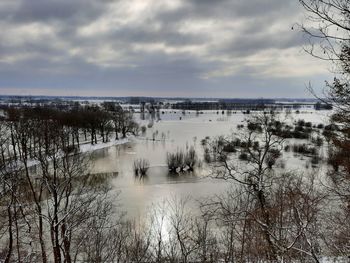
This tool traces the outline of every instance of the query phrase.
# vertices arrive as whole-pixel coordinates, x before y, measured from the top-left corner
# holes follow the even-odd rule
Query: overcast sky
[[[302,50],[307,41],[294,24],[303,20],[303,11],[296,0],[37,0],[0,0],[0,94],[43,95],[130,96],[177,96],[200,97],[310,97],[305,87],[310,81],[316,88],[324,86],[324,80],[332,78],[327,65],[309,56]]]

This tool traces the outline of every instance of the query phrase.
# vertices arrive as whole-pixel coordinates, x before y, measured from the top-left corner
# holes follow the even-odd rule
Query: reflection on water
[[[117,191],[121,190],[121,202],[131,215],[142,215],[153,204],[174,196],[191,196],[196,199],[210,195],[219,194],[230,186],[226,182],[208,177],[209,171],[205,164],[190,174],[179,174],[173,175],[169,174],[166,164],[166,158],[167,152],[173,152],[179,149],[186,149],[192,146],[196,149],[198,155],[202,160],[203,152],[200,142],[207,136],[214,137],[220,135],[227,135],[236,130],[238,124],[242,124],[247,115],[240,112],[219,112],[215,111],[195,112],[171,111],[152,112],[153,114],[145,113],[137,114],[136,117],[140,124],[147,126],[150,122],[154,123],[141,137],[133,139],[130,143],[103,149],[93,152],[93,161],[92,173],[114,173],[118,175],[111,180],[112,187]],[[294,114],[294,119],[303,119],[316,123],[326,123],[329,112],[308,110],[298,114]],[[135,178],[133,170],[133,161],[140,158],[147,159],[151,165],[146,175],[142,178]],[[294,163],[297,168],[298,163]]]

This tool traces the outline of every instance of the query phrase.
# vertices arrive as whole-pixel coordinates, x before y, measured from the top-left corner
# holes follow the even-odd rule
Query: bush
[[[311,147],[305,144],[294,144],[293,147],[293,152],[298,153],[305,155],[316,155],[317,153],[317,149],[315,147]]]
[[[134,168],[134,172],[135,176],[145,176],[148,170],[150,165],[148,160],[144,159],[135,159],[134,162],[133,166]]]
[[[331,165],[336,172],[339,171],[339,167],[340,167],[342,163],[342,158],[343,160],[342,156],[339,156],[338,153],[334,152],[334,150],[330,150],[329,153],[328,160],[328,164]]]
[[[259,124],[255,123],[249,122],[247,125],[248,130],[253,131],[261,132],[262,130],[261,126]]]
[[[324,137],[329,138],[333,136],[334,136],[334,132],[333,131],[324,129],[323,133],[322,134]]]
[[[239,158],[240,160],[247,161],[248,159],[248,154],[244,152],[242,152],[241,154],[240,152]]]
[[[186,164],[187,168],[189,171],[193,171],[194,167],[196,164],[198,160],[196,152],[194,148],[195,147],[191,147],[187,152],[184,157],[184,163]]]
[[[305,125],[306,127],[311,128],[312,127],[312,123],[310,122],[306,122]]]
[[[183,169],[184,159],[184,155],[183,151],[178,151],[175,153],[167,153],[167,164],[170,172],[176,172],[178,168],[181,170]]]
[[[237,147],[241,147],[241,140],[238,138],[236,138],[233,142],[234,146]]]
[[[173,173],[187,171],[193,171],[195,166],[196,165],[198,160],[196,152],[193,146],[187,152],[185,152],[181,150],[177,150],[177,152],[173,153],[167,153],[167,164],[169,171],[169,172]]]
[[[311,159],[311,163],[313,167],[317,166],[319,163],[321,159],[318,155],[314,155]]]
[[[285,152],[289,152],[290,150],[290,145],[286,145],[284,148],[284,150]]]
[[[204,160],[206,163],[210,163],[211,162],[211,158],[210,151],[208,148],[205,148],[204,151]]]
[[[292,131],[291,134],[292,138],[301,139],[309,139],[310,137],[310,133],[296,129],[297,130]]]
[[[67,154],[73,154],[73,153],[75,154],[79,152],[79,147],[76,145],[72,146],[74,145],[70,145],[68,146],[63,148],[63,151]]]
[[[274,164],[276,163],[277,159],[281,156],[281,152],[277,149],[271,149],[268,153],[267,158],[266,156],[265,162],[270,169],[271,169]]]
[[[316,138],[312,138],[312,142],[319,147],[323,145],[323,141],[322,137],[318,136]]]
[[[223,147],[223,151],[227,152],[228,153],[233,153],[237,151],[235,147],[235,146],[234,142],[232,142],[225,144]]]
[[[299,127],[305,126],[305,120],[301,119],[300,118],[297,122],[297,126],[301,126]]]
[[[324,125],[322,124],[318,124],[317,127],[319,129],[323,129],[324,127]]]

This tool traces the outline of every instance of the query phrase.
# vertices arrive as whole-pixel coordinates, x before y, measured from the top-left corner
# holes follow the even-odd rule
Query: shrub
[[[312,142],[319,147],[323,145],[323,141],[322,137],[318,136],[316,138],[312,138]]]
[[[293,152],[302,154],[307,155],[316,155],[317,153],[317,149],[315,147],[311,147],[305,144],[294,144],[293,147]]]
[[[79,152],[79,147],[76,145],[72,146],[74,145],[70,145],[68,146],[63,148],[63,150],[66,154],[70,154],[74,153],[75,154]]]
[[[236,138],[233,142],[234,146],[239,147],[241,147],[241,140],[238,138]]]
[[[133,169],[134,167],[134,172],[135,176],[145,176],[148,170],[150,165],[148,160],[144,159],[136,159],[135,161],[134,159]]]
[[[211,158],[210,151],[208,148],[205,148],[204,151],[204,160],[206,163],[210,163],[211,162]]]
[[[198,159],[197,156],[196,152],[194,148],[195,147],[190,147],[190,148],[187,152],[184,157],[184,162],[186,165],[189,171],[193,171],[194,167],[196,164]]]
[[[261,132],[262,130],[261,126],[259,124],[255,123],[249,122],[247,125],[248,130],[253,131]]]
[[[290,145],[286,145],[284,148],[284,150],[285,152],[289,152],[290,150]]]
[[[311,128],[312,127],[312,123],[311,122],[307,122],[306,121],[305,126]]]
[[[318,124],[317,127],[319,129],[323,129],[324,127],[324,125],[322,124]]]
[[[223,147],[223,151],[230,153],[232,153],[236,152],[236,150],[234,142],[232,142],[225,144]]]
[[[198,160],[196,152],[194,148],[195,147],[190,147],[190,148],[187,152],[181,151],[183,150],[178,150],[174,153],[167,153],[167,163],[169,171],[169,172],[173,173],[178,172],[182,172],[186,170],[189,171],[193,171],[195,166],[196,165]]]
[[[302,126],[300,127],[305,126],[305,120],[301,119],[300,118],[297,122],[297,126]]]
[[[259,142],[257,141],[256,140],[253,144],[253,148],[254,150],[258,150],[259,146]]]
[[[240,160],[247,161],[248,159],[248,154],[244,152],[242,152],[241,154],[240,152],[239,158]]]
[[[324,127],[325,131],[338,131],[339,129],[339,127],[335,124],[331,124],[327,125]]]
[[[321,159],[318,155],[314,155],[311,159],[311,163],[313,167],[314,165],[314,167],[319,164],[319,163]]]
[[[310,135],[308,132],[302,131],[297,129],[291,132],[291,134],[292,138],[301,139],[309,139]]]
[[[146,126],[141,126],[141,133],[144,134],[145,134],[147,129]]]
[[[341,159],[343,158],[339,158],[339,157],[338,153],[334,152],[334,150],[330,149],[328,159],[328,164],[331,165],[336,172],[339,171],[339,167],[340,167],[342,163]]]
[[[281,155],[280,151],[277,149],[271,149],[268,153],[267,158],[266,156],[265,162],[268,166],[271,169],[274,164],[275,164],[277,160]]]
[[[176,172],[177,167],[175,154],[167,153],[167,165],[170,172]]]

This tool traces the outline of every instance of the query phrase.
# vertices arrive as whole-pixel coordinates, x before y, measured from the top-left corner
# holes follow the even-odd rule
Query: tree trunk
[[[66,263],[70,263],[72,262],[70,254],[70,242],[66,228],[66,224],[64,222],[61,227],[61,235],[63,239],[64,262]]]
[[[91,145],[95,144],[94,143],[94,133],[92,129],[91,131],[91,135],[90,133],[91,139]]]
[[[11,261],[12,252],[13,248],[13,241],[12,224],[12,216],[11,203],[8,207],[7,211],[8,215],[8,226],[9,242],[7,254],[5,259],[4,263],[10,263]]]
[[[11,141],[13,149],[13,151],[14,159],[17,160],[17,156],[16,149],[15,139],[14,137],[12,125],[11,126]]]
[[[43,220],[41,214],[41,208],[38,208],[39,220],[39,240],[41,248],[41,252],[42,260],[43,263],[47,263],[46,247],[45,246],[43,226]]]
[[[271,253],[271,260],[273,260],[273,262],[280,262],[279,259],[278,253],[276,250],[276,248],[273,242],[268,228],[270,227],[270,216],[269,212],[266,207],[266,200],[264,194],[265,193],[261,190],[257,190],[257,195],[264,219],[266,226],[262,227],[263,232],[265,239],[267,242],[269,246]]]
[[[15,219],[16,235],[16,239],[17,255],[17,261],[20,262],[21,262],[20,244],[19,228],[18,223],[18,217],[16,204],[15,203],[14,212],[15,218],[13,219]]]

